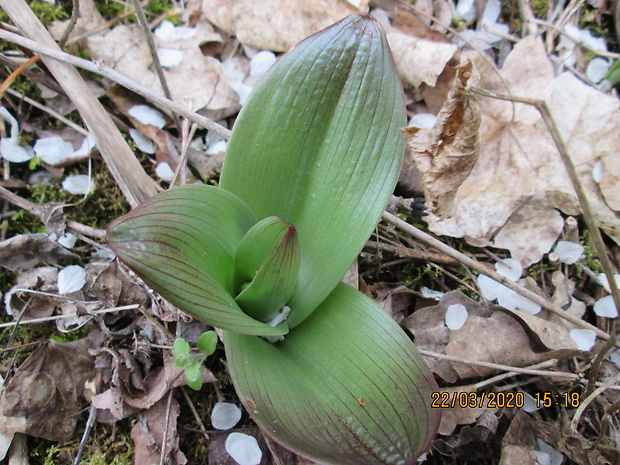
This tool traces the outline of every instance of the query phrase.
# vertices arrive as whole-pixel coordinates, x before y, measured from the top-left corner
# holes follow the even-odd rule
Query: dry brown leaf
[[[12,271],[23,271],[32,269],[38,264],[43,262],[52,264],[71,259],[79,258],[50,238],[48,234],[40,233],[35,234],[17,235],[4,241],[0,242],[0,266],[8,269]]]
[[[548,358],[542,354],[536,354],[531,350],[529,338],[519,323],[512,317],[502,312],[498,311],[487,318],[470,315],[462,328],[457,331],[451,331],[449,344],[445,347],[445,353],[452,356],[474,361],[489,362],[519,367],[539,362]],[[461,379],[486,376],[496,372],[495,369],[458,362],[450,363]]]
[[[442,218],[452,213],[453,200],[457,190],[469,175],[478,158],[480,116],[477,98],[468,95],[466,91],[469,81],[477,79],[471,61],[457,68],[457,76],[444,106],[438,115],[435,127],[431,129],[422,129],[411,127],[405,129],[405,138],[416,166],[421,175],[426,198],[426,205],[428,212]]]
[[[490,316],[490,311],[458,291],[453,291],[444,295],[441,300],[436,306],[428,307],[415,311],[412,315],[403,320],[402,325],[414,335],[415,344],[419,348],[442,354],[446,354],[445,349],[450,340],[450,330],[445,323],[445,314],[449,306],[455,304],[461,304],[465,306],[470,316]],[[450,362],[429,357],[424,357],[431,371],[450,383],[455,382],[460,378]]]
[[[139,414],[138,421],[130,432],[135,445],[134,458],[134,464],[156,464],[160,462],[162,444],[166,447],[164,463],[171,465],[185,465],[188,461],[178,447],[177,419],[180,412],[180,406],[174,396],[171,401],[166,440],[163,441],[166,424],[167,408],[167,399],[163,398],[147,410]]]
[[[80,340],[66,343],[59,343],[52,341],[38,347],[19,368],[14,376],[8,383],[1,399],[2,415],[9,417],[17,417],[23,419],[16,427],[19,432],[53,441],[68,441],[72,437],[80,411],[80,401],[85,393],[85,383],[94,379],[94,358],[88,355],[89,350],[99,347],[103,341],[103,334],[98,331],[91,331],[89,336]]]
[[[575,341],[571,338],[568,330],[559,324],[544,319],[537,315],[517,310],[510,310],[502,307],[501,310],[508,313],[523,325],[522,326],[534,342],[544,350],[575,350],[576,354],[577,345]]]
[[[203,13],[212,23],[232,35],[236,36],[241,43],[259,50],[286,51],[301,40],[310,35],[353,13],[368,12],[368,0],[362,0],[358,9],[345,0],[315,0],[311,2],[304,0],[265,0],[258,2],[251,0],[203,0]]]
[[[453,399],[457,399],[454,407],[442,408],[442,419],[437,433],[448,436],[452,434],[458,425],[465,425],[473,423],[486,411],[493,413],[497,411],[498,407],[488,407],[489,398],[482,394],[477,394],[473,386],[457,386],[453,387],[441,388],[442,398],[440,395],[439,399],[446,398],[448,403],[451,403]],[[468,398],[462,402],[476,402],[463,408],[459,403],[458,398]],[[469,396],[475,394],[475,399]]]
[[[200,43],[209,40],[220,40],[221,38],[204,19],[196,25],[197,34],[183,43],[173,42],[174,48],[183,52],[183,61],[177,66],[163,70],[173,98],[177,102],[184,104],[190,103],[193,110],[202,112],[207,116],[218,119],[230,115],[239,109],[238,95],[229,85],[219,61],[212,57],[204,56],[200,49]],[[101,60],[109,66],[133,80],[145,86],[155,93],[163,95],[157,75],[152,69],[152,59],[142,31],[138,24],[132,25],[120,25],[105,33],[93,35],[87,39],[89,54],[95,59]]]
[[[500,461],[500,465],[537,465],[537,461],[531,452],[536,447],[536,443],[534,434],[529,416],[523,410],[519,410],[511,422],[509,428],[502,441],[502,448]]]
[[[497,429],[499,424],[499,412],[497,415],[486,409],[477,419],[474,425],[463,425],[458,432],[444,438],[439,438],[434,441],[433,447],[443,455],[451,457],[459,462],[461,461],[469,463],[487,463],[492,462],[492,458],[497,457],[497,450],[500,439]]]
[[[556,240],[563,226],[558,208],[567,214],[580,214],[579,206],[559,154],[537,110],[529,106],[486,98],[481,100],[480,155],[470,175],[458,190],[454,202],[455,208],[452,215],[443,219],[431,214],[427,219],[431,230],[437,234],[464,237],[472,244],[510,249],[512,256],[526,266],[539,261]],[[482,75],[479,87],[495,92],[547,101],[589,197],[596,219],[607,233],[618,242],[620,238],[620,222],[614,209],[620,193],[618,158],[610,155],[620,150],[620,116],[618,100],[589,87],[567,72],[554,79],[553,69],[540,38],[526,37],[516,44],[499,74],[474,53],[468,55]],[[605,174],[600,186],[592,179],[592,168],[599,159],[605,165]]]

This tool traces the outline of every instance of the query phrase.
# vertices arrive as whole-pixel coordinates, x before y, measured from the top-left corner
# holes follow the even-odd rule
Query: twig
[[[209,436],[207,431],[191,399],[184,386],[180,386],[180,390],[191,411],[193,415],[195,420],[199,427],[201,432],[207,440],[209,440]]]
[[[145,13],[139,0],[132,0],[138,21],[143,31],[148,46],[158,79],[165,97],[170,100],[173,100],[172,95],[168,86],[164,71],[160,61],[150,28]],[[173,117],[178,131],[181,132],[181,124],[177,114],[173,112]]]
[[[209,119],[191,111],[179,104],[154,93],[149,89],[130,79],[118,72],[100,63],[95,63],[91,61],[82,59],[58,50],[47,47],[36,42],[13,33],[0,29],[0,38],[29,49],[37,53],[94,73],[109,79],[128,89],[150,101],[168,110],[188,119],[199,126],[213,132],[226,140],[230,139],[230,131],[222,126]],[[6,2],[7,0],[0,0]]]
[[[28,324],[39,323],[58,320],[66,318],[90,316],[120,311],[136,309],[140,306],[137,304],[128,305],[106,309],[95,310],[84,314],[74,313],[70,314],[56,315],[48,317],[37,318],[5,323],[0,324],[0,328],[12,327],[18,324]],[[18,290],[22,292],[26,291],[33,292],[35,291],[26,289]],[[50,294],[51,296],[62,297],[54,294]]]
[[[87,130],[73,122],[59,113],[49,107],[50,106],[43,105],[38,102],[11,88],[7,88],[7,92],[19,98],[24,101],[30,105],[43,111],[47,113],[60,121],[66,125],[86,136],[93,137]]]
[[[96,420],[96,413],[97,409],[92,403],[89,410],[89,415],[81,441],[73,465],[79,465],[89,436],[93,426]]]
[[[474,384],[470,386],[473,390],[479,390],[489,385],[493,385],[499,382],[512,377],[519,375],[520,373],[513,371],[502,373],[487,379]],[[528,368],[535,370],[552,367],[557,364],[557,360],[553,359],[533,365]]]
[[[463,264],[495,280],[546,309],[556,314],[562,318],[580,327],[594,331],[601,339],[608,340],[610,335],[591,324],[566,312],[565,310],[521,285],[506,278],[495,271],[483,265],[479,262],[459,252],[435,238],[387,212],[383,212],[383,220],[394,225],[402,231],[440,251],[445,254],[454,258]]]
[[[166,456],[167,444],[167,440],[169,428],[169,424],[171,412],[171,406],[173,390],[170,389],[168,398],[167,403],[164,429],[161,450],[160,460],[159,465],[164,465]]]
[[[63,88],[79,112],[97,142],[98,147],[110,171],[130,205],[134,207],[157,193],[156,182],[147,175],[125,140],[99,101],[94,95],[82,77],[74,67],[52,58],[48,55],[42,55],[42,60],[51,73]],[[0,0],[0,5],[18,27],[31,38],[36,38],[45,48],[64,54],[59,48],[47,30],[33,13],[24,0]],[[20,37],[7,31],[2,31],[3,35],[9,34],[15,37]],[[28,42],[36,43],[32,39]]]
[[[71,16],[63,33],[61,37],[58,42],[61,47],[64,47],[71,33],[75,27],[79,16],[79,0],[73,0],[72,11]]]
[[[583,413],[590,403],[599,395],[603,392],[607,390],[618,386],[615,385],[620,381],[620,373],[612,380],[608,382],[603,384],[589,394],[580,404],[576,411],[571,422],[571,430],[576,433],[579,421]]]
[[[582,379],[576,374],[572,373],[548,371],[529,368],[517,367],[489,362],[480,361],[460,358],[421,349],[418,349],[420,354],[434,358],[444,360],[483,367],[514,373],[551,377],[564,378],[576,380]]]

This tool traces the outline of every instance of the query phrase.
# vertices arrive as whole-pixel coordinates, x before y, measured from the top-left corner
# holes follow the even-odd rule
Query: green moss
[[[548,14],[549,4],[548,0],[531,0],[530,5],[535,16],[538,18],[546,19]]]
[[[585,259],[582,260],[581,263],[593,271],[597,273],[603,273],[604,271],[597,254],[590,232],[586,228],[580,238],[580,242],[584,247],[584,251]]]

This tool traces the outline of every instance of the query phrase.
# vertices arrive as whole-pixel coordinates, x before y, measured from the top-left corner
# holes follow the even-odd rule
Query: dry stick
[[[179,386],[180,390],[186,401],[202,433],[207,440],[209,440],[209,436],[207,431],[191,399],[184,386]]]
[[[77,313],[58,315],[47,317],[37,318],[5,323],[0,324],[0,328],[4,328],[14,326],[18,324],[29,324],[46,322],[58,320],[66,318],[90,316],[115,312],[119,311],[130,310],[139,308],[138,303],[124,306],[116,307],[106,309],[96,310],[83,314]],[[23,291],[33,291],[25,289]],[[52,295],[58,297],[60,296]]]
[[[92,93],[84,80],[73,66],[43,55],[42,59],[48,69],[63,88],[76,107],[95,139],[105,161],[110,171],[130,205],[134,207],[157,193],[156,182],[147,175],[125,140],[101,104]],[[23,0],[0,0],[0,5],[22,32],[32,39],[36,40],[51,50],[62,53],[52,37],[46,29]]]
[[[139,95],[159,106],[188,119],[199,126],[211,131],[226,140],[230,139],[230,131],[222,126],[209,119],[191,111],[179,104],[154,93],[149,89],[130,79],[118,72],[102,64],[82,59],[58,50],[4,30],[0,29],[0,38],[29,49],[37,53],[94,73],[109,79]],[[11,0],[0,0],[1,4]]]
[[[571,422],[571,430],[576,433],[579,421],[583,413],[589,404],[599,395],[606,390],[611,389],[617,387],[616,385],[620,380],[620,375],[617,375],[614,379],[600,386],[595,390],[594,390],[582,401],[577,409]]]
[[[489,385],[493,385],[497,383],[506,379],[511,378],[520,374],[514,371],[508,371],[486,379],[474,384],[470,386],[473,390],[477,391]],[[530,369],[537,370],[550,367],[557,365],[557,359],[552,359],[527,367]],[[501,390],[507,390],[506,386],[502,386]]]
[[[74,461],[74,465],[79,465],[89,436],[93,426],[96,420],[96,414],[97,410],[95,406],[91,404],[89,411],[89,415],[81,441]]]
[[[168,86],[162,65],[159,59],[156,46],[145,14],[141,4],[139,0],[132,0],[138,21],[144,33],[151,56],[152,61],[155,66],[155,70],[163,92],[167,99],[172,100],[172,95]],[[178,131],[181,132],[181,124],[177,114],[173,113],[174,121]]]
[[[508,279],[475,260],[445,244],[428,234],[418,229],[395,216],[387,212],[383,212],[383,219],[397,227],[402,231],[440,251],[445,254],[454,258],[463,264],[497,281],[521,295],[538,304],[544,308],[556,314],[562,318],[580,327],[594,331],[600,338],[606,340],[610,339],[610,335],[596,327],[566,312],[565,310],[519,284]]]
[[[164,465],[165,461],[167,445],[167,440],[169,428],[169,424],[171,412],[171,404],[173,391],[174,390],[170,389],[168,398],[167,403],[164,429],[162,443],[160,459],[159,465]]]
[[[23,94],[9,87],[6,92],[24,101],[30,105],[43,111],[47,113],[55,118],[60,121],[67,126],[73,129],[87,137],[92,137],[88,131],[47,106],[42,104]]]

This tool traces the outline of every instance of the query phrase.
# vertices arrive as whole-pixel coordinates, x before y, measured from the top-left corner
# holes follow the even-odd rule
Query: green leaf
[[[222,188],[234,193],[250,206],[259,219],[274,215],[296,226],[299,238],[301,261],[297,285],[289,304],[292,310],[288,323],[293,327],[303,321],[334,288],[360,251],[379,220],[397,181],[404,151],[404,142],[400,129],[407,123],[402,87],[384,34],[378,22],[366,15],[353,15],[301,42],[277,62],[256,86],[237,119],[227,151],[220,182]]]
[[[191,361],[190,351],[190,347],[189,343],[182,338],[177,338],[174,342],[173,346],[172,353],[175,359],[174,364],[179,367],[184,367],[188,365]]]
[[[200,369],[201,363],[195,362],[185,368],[185,373],[187,382],[189,387],[197,391],[201,389],[203,385],[203,378]]]
[[[215,352],[218,341],[218,335],[213,331],[207,331],[200,336],[197,342],[197,347],[207,356],[211,355]]]
[[[274,217],[268,217],[255,225],[243,238],[235,256],[235,281],[240,284],[245,281],[246,285],[235,299],[242,309],[249,315],[258,320],[266,322],[270,321],[289,300],[294,290],[298,277],[300,259],[298,238],[294,226]]]
[[[117,219],[108,226],[107,237],[108,243],[117,256],[163,297],[187,313],[214,326],[246,334],[269,335],[280,335],[286,333],[286,329],[272,328],[246,315],[235,302],[233,296],[233,255],[241,239],[256,221],[255,216],[243,202],[231,193],[211,186],[193,185],[176,188],[154,196],[129,213]]]
[[[366,296],[341,283],[307,320],[286,336],[283,342],[271,344],[260,338],[225,332],[226,355],[232,380],[243,404],[259,426],[281,444],[301,455],[322,463],[367,465],[384,464],[412,464],[420,454],[428,449],[439,425],[440,411],[430,407],[431,394],[438,389],[433,377],[409,338],[388,315]]]

